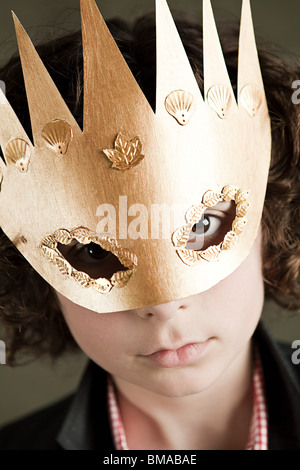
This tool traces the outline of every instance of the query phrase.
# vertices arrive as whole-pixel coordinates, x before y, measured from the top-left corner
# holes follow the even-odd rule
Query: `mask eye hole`
[[[177,229],[172,235],[172,243],[176,248],[176,252],[182,261],[189,266],[193,266],[204,260],[209,262],[218,261],[220,254],[224,251],[230,250],[235,244],[238,237],[243,231],[248,222],[247,215],[250,205],[249,199],[250,195],[249,191],[242,190],[234,186],[228,185],[223,188],[222,193],[211,191],[207,191],[202,198],[202,203],[189,208],[185,215],[186,223]]]
[[[212,209],[206,211],[198,222],[195,223],[191,231],[185,248],[188,250],[200,251],[208,249],[211,246],[220,244],[228,232],[230,231],[235,218],[235,206],[234,202],[221,202]]]
[[[113,253],[104,249],[98,244],[92,242],[88,244],[79,243],[77,240],[73,240],[69,245],[58,244],[57,249],[71,265],[76,270],[84,272],[94,279],[105,278],[110,279],[117,271],[126,271],[128,270]]]
[[[81,227],[71,231],[64,229],[54,232],[52,235],[44,237],[40,246],[42,252],[51,262],[55,264],[61,273],[72,278],[84,288],[93,288],[98,292],[102,294],[106,294],[114,287],[121,288],[127,285],[131,277],[137,268],[138,260],[134,252],[125,248],[119,246],[117,240],[107,237],[109,236],[102,237],[86,228]]]

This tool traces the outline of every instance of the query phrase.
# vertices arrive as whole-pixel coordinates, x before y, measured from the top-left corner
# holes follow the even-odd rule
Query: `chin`
[[[177,398],[199,394],[209,388],[216,379],[217,378],[210,373],[205,373],[196,368],[190,367],[178,368],[160,370],[156,377],[149,377],[149,375],[142,385],[138,384],[141,387],[159,395],[171,398]]]

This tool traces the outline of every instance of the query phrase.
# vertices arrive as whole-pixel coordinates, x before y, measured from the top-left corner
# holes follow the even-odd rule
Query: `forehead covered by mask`
[[[157,55],[156,111],[152,109],[128,67],[107,28],[94,0],[81,0],[84,65],[84,122],[82,131],[59,93],[19,21],[15,21],[30,113],[34,142],[30,141],[2,92],[1,99],[0,142],[6,162],[1,164],[0,220],[2,229],[29,262],[52,287],[75,303],[100,313],[119,311],[163,303],[197,294],[210,288],[232,273],[246,258],[258,233],[265,196],[271,153],[270,122],[254,37],[249,0],[243,2],[240,38],[237,100],[230,84],[209,0],[203,1],[204,97],[200,91],[165,0],[156,0]],[[197,227],[202,226],[206,216],[221,208],[230,208],[232,219],[217,237],[204,236],[205,229],[197,239]],[[87,270],[83,253],[89,253],[94,261]]]

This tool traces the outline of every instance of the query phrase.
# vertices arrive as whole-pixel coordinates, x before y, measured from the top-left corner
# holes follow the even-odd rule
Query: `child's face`
[[[120,380],[165,396],[182,396],[197,393],[207,388],[217,380],[229,366],[247,354],[251,338],[260,318],[264,299],[264,290],[261,261],[261,235],[259,235],[248,257],[236,271],[211,289],[194,296],[165,304],[126,311],[101,314],[88,310],[75,304],[58,294],[64,316],[73,336],[82,350],[96,363]],[[149,357],[150,354],[159,350],[174,350],[190,343],[204,343],[198,347],[186,348],[178,353],[164,353]]]

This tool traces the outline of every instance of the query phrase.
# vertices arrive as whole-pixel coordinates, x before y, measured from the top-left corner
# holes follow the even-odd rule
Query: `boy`
[[[57,355],[75,342],[92,360],[76,395],[36,415],[3,430],[0,436],[1,449],[213,449],[300,449],[299,370],[281,356],[279,349],[259,322],[265,295],[290,308],[299,309],[299,113],[291,98],[291,86],[298,74],[267,52],[259,53],[264,85],[254,43],[249,2],[243,3],[239,48],[236,28],[227,29],[223,47],[230,79],[225,66],[209,2],[204,2],[204,32],[192,22],[178,21],[178,28],[194,71],[192,73],[165,1],[157,1],[157,77],[155,102],[155,24],[147,17],[129,29],[124,23],[111,22],[110,29],[140,85],[140,89],[111,38],[93,0],[82,0],[83,43],[84,68],[81,62],[79,34],[73,34],[38,50],[44,63],[57,71],[57,84],[76,120],[69,112],[40,61],[19,22],[15,18],[34,141],[32,146],[28,118],[20,125],[9,105],[23,115],[25,104],[16,94],[15,81],[22,69],[15,59],[3,69],[0,78],[7,83],[7,101],[2,97],[2,115],[6,116],[0,132],[4,159],[1,207],[14,200],[15,214],[1,208],[2,240],[2,321],[7,330],[8,360],[11,364],[22,347]],[[145,222],[154,204],[179,205],[179,216],[165,238],[149,237]],[[142,215],[124,232],[119,197],[126,195],[130,215]],[[95,214],[104,215],[103,203],[109,216],[95,231]],[[119,224],[115,224],[113,208],[119,207]],[[54,67],[48,50],[55,51]],[[269,115],[272,123],[272,153]],[[202,36],[204,59],[204,72],[202,66]]]

